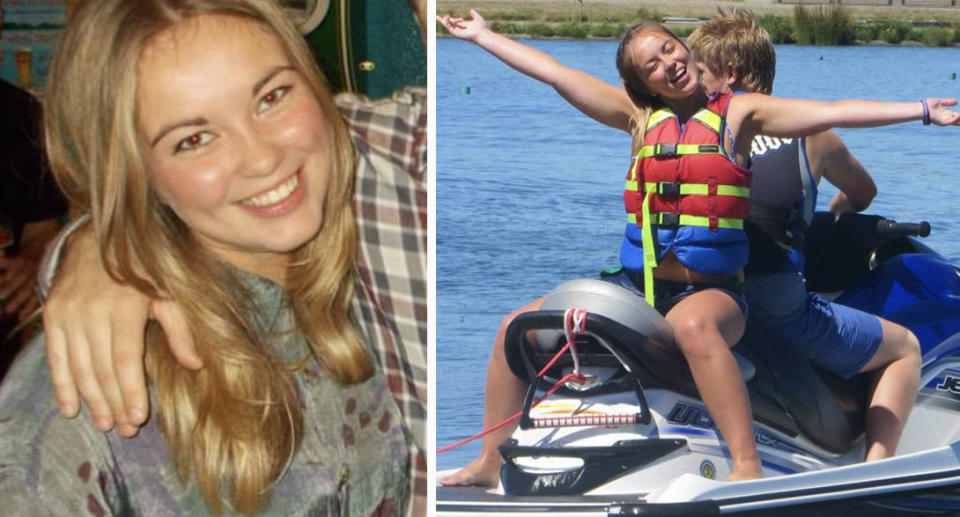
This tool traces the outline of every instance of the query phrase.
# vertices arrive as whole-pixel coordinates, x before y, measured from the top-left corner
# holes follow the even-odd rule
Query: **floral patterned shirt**
[[[86,412],[76,419],[62,419],[51,391],[41,338],[35,338],[17,360],[0,389],[0,497],[5,515],[122,515],[204,515],[209,513],[195,480],[181,482],[156,418],[150,419],[134,439],[98,431]],[[269,502],[259,513],[278,516],[375,515],[392,516],[405,514],[410,489],[408,463],[409,455],[405,425],[380,369],[368,381],[343,387],[324,373],[315,361],[304,369],[292,373],[304,414],[303,439],[288,469],[273,487]],[[282,288],[265,279],[246,273],[238,273],[243,282],[247,317],[275,358],[293,364],[309,354],[306,343],[294,330],[295,325]]]

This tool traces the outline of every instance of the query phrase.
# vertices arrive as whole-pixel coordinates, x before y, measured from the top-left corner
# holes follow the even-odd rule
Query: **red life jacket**
[[[621,263],[628,269],[644,269],[647,298],[652,303],[652,271],[658,260],[671,250],[682,264],[693,271],[713,275],[734,273],[744,266],[748,257],[748,246],[742,223],[749,213],[749,189],[752,173],[729,160],[723,150],[723,116],[730,99],[729,94],[721,94],[708,100],[707,106],[695,113],[683,127],[674,113],[666,108],[655,111],[648,119],[643,145],[635,158],[627,177],[624,199],[628,220],[624,244],[621,250]]]

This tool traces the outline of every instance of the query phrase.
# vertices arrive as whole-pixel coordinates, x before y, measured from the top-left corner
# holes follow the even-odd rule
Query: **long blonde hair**
[[[287,277],[287,296],[297,327],[326,371],[340,383],[359,383],[373,373],[370,360],[350,320],[356,235],[353,207],[354,150],[342,118],[306,44],[272,0],[91,0],[82,4],[63,35],[50,71],[45,124],[47,151],[58,182],[74,206],[90,212],[104,264],[111,276],[153,297],[168,297],[182,304],[205,367],[194,373],[179,366],[166,345],[164,334],[154,323],[147,330],[147,365],[160,424],[184,483],[193,473],[211,511],[220,512],[224,503],[247,513],[258,509],[269,497],[270,487],[281,477],[300,441],[303,414],[289,371],[291,366],[270,355],[261,341],[235,274],[196,242],[188,229],[151,189],[136,130],[137,67],[141,53],[153,36],[185,19],[204,14],[225,14],[253,21],[275,34],[315,94],[333,135],[333,171],[324,206],[323,225],[317,236],[294,253]]]

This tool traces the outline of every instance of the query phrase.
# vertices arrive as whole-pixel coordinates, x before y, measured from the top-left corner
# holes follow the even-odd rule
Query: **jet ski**
[[[921,341],[923,362],[919,394],[894,458],[863,464],[865,407],[870,379],[864,375],[845,381],[813,365],[788,346],[773,340],[740,343],[733,349],[751,397],[756,442],[765,475],[761,480],[724,482],[731,468],[729,453],[698,394],[666,321],[639,297],[616,285],[586,278],[561,284],[548,295],[539,311],[519,315],[507,329],[506,354],[512,372],[530,384],[517,431],[498,448],[504,460],[497,489],[437,486],[437,516],[497,515],[698,516],[712,515],[851,516],[960,515],[960,268],[917,240],[931,231],[928,223],[900,223],[874,215],[817,213],[806,242],[808,288],[831,295],[838,302],[882,316],[910,328]]]

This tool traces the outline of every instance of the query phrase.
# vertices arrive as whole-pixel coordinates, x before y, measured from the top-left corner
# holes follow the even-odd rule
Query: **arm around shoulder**
[[[185,367],[196,370],[203,365],[196,351],[185,316],[173,300],[152,300],[132,287],[119,283],[107,273],[101,261],[99,250],[91,230],[71,223],[62,233],[48,253],[40,272],[40,284],[53,285],[43,311],[51,383],[64,416],[75,416],[79,410],[78,391],[103,432],[117,424],[120,434],[132,436],[148,415],[148,402],[143,365],[143,334],[149,316],[157,319],[167,334],[172,352]]]

